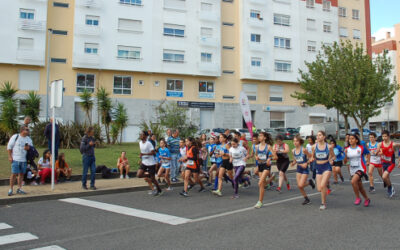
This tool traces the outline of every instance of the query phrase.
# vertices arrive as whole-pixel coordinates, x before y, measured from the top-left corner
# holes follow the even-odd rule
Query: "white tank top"
[[[379,156],[377,150],[378,144],[376,141],[375,145],[372,145],[369,141],[368,146],[368,148],[370,152],[371,156],[370,158],[370,162],[376,164],[381,164],[381,157]]]
[[[350,169],[350,173],[352,177],[358,170],[364,171],[364,170],[362,166],[362,148],[359,146],[355,147],[357,148],[348,147],[346,156],[349,161]]]

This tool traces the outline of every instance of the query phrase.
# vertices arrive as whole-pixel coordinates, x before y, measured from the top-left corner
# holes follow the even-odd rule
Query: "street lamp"
[[[53,31],[53,30],[49,28],[48,30],[47,47],[47,67],[46,88],[46,120],[49,120],[49,85],[50,63],[50,47],[51,35]]]

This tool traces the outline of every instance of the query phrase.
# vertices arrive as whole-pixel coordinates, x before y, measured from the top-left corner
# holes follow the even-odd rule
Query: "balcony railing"
[[[249,49],[253,51],[266,51],[267,48],[265,43],[259,42],[261,43],[257,42],[249,42]]]
[[[98,26],[88,25],[80,24],[78,25],[79,24],[75,25],[75,34],[81,35],[94,36],[100,36],[101,34],[101,28]]]
[[[45,64],[45,54],[44,50],[17,50],[16,57],[17,61],[28,64],[39,65],[44,66]]]
[[[101,59],[99,55],[97,54],[74,54],[73,61],[74,66],[95,66],[99,66],[101,61]]]
[[[263,78],[267,77],[267,69],[262,67],[250,67],[249,69],[250,75],[255,76],[253,77],[258,77]]]
[[[216,74],[220,71],[219,65],[215,63],[207,62],[200,62],[198,65],[199,71],[202,72]]]
[[[45,31],[46,26],[46,22],[45,21],[41,21],[26,19],[22,19],[24,20],[20,20],[19,27],[22,30],[26,30],[41,31]]]

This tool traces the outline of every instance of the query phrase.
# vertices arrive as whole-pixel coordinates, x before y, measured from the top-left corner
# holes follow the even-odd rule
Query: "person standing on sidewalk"
[[[178,177],[179,175],[179,167],[178,160],[180,157],[180,145],[179,147],[180,140],[179,135],[179,131],[180,130],[177,129],[173,130],[173,132],[172,137],[169,137],[167,143],[169,149],[171,154],[171,181],[174,182],[178,182],[177,176]]]
[[[45,129],[44,134],[48,141],[48,150],[49,148],[52,153],[52,128],[53,118],[50,118],[50,121],[47,125]],[[59,125],[56,122],[55,127],[55,151],[54,153],[57,160],[58,157],[58,152],[60,141]]]
[[[25,125],[20,126],[20,133],[12,136],[9,141],[7,146],[8,156],[9,161],[11,164],[11,171],[12,173],[10,179],[10,188],[8,193],[8,197],[9,196],[13,195],[13,188],[15,181],[18,175],[18,185],[17,194],[26,194],[22,189],[22,185],[23,177],[25,173],[27,166],[27,162],[26,158],[27,152],[31,146],[33,146],[32,140],[29,136],[29,128]]]
[[[86,190],[88,189],[86,184],[87,180],[87,175],[89,168],[91,173],[90,178],[91,179],[90,184],[90,189],[92,190],[96,190],[95,184],[96,170],[95,154],[94,151],[95,147],[94,128],[91,126],[86,129],[86,133],[85,135],[82,139],[80,146],[80,151],[82,155],[83,168],[82,181],[82,188]]]

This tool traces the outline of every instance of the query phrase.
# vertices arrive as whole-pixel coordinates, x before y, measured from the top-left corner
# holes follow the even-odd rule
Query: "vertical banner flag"
[[[241,90],[240,95],[239,101],[241,108],[242,114],[248,129],[252,138],[253,135],[252,126],[252,122],[251,113],[250,109],[247,95],[242,91]]]

